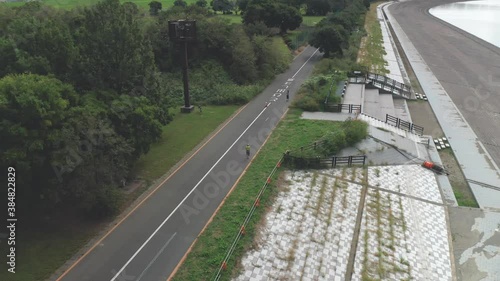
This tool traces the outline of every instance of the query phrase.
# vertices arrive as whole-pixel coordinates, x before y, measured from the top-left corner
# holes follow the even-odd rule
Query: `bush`
[[[299,30],[292,31],[284,35],[283,34],[283,39],[290,49],[295,50],[302,46],[306,46],[307,45],[313,30],[313,28],[303,27]]]
[[[342,126],[344,130],[346,137],[346,141],[347,145],[353,145],[358,142],[367,137],[368,135],[368,125],[367,123],[360,120],[348,120],[344,122]]]
[[[324,76],[320,76],[322,77],[319,77],[318,81],[318,85],[321,86],[322,86],[328,83],[328,81],[326,77]]]
[[[334,155],[340,151],[340,150],[346,146],[347,142],[347,136],[346,132],[342,130],[337,130],[339,131],[334,131],[324,137],[323,142],[321,148],[323,152],[324,155]]]
[[[220,85],[214,89],[214,91],[211,95],[207,97],[206,101],[208,104],[221,105],[235,104],[240,105],[244,104],[251,100],[254,96],[261,92],[264,87],[265,83],[264,82],[260,84],[256,84],[241,86],[234,84],[230,84]]]
[[[278,74],[287,69],[292,58],[291,54],[289,50],[284,43],[281,37],[275,37],[271,38],[263,36],[253,36],[252,41],[256,56],[256,60],[259,70],[259,79],[270,79],[274,78],[276,74]]]
[[[301,94],[303,95],[299,95],[297,99],[296,98],[292,105],[305,111],[319,111],[320,109],[320,105],[318,101],[311,95],[305,94]]]

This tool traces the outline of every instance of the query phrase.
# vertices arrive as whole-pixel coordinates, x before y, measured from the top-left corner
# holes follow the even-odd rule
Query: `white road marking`
[[[296,76],[305,65],[319,49],[317,49],[317,50],[313,52],[313,53],[304,63],[297,71],[292,77],[293,78]]]
[[[269,104],[268,103],[265,107],[255,118],[248,126],[233,143],[216,162],[202,178],[192,189],[176,207],[168,216],[158,227],[141,246],[132,256],[110,281],[115,281],[116,279],[121,273],[139,253],[152,238],[180,207],[194,191],[208,175],[222,159],[229,151],[242,137],[264,112]]]
[[[152,238],[180,207],[201,183],[215,167],[229,151],[242,137],[248,130],[257,120],[263,113],[270,104],[271,103],[267,103],[263,110],[260,112],[248,126],[233,143],[215,163],[209,170],[202,178],[183,199],[169,215],[148,238],[131,257],[119,271],[115,275],[110,281],[115,281],[124,270],[138,254]],[[298,74],[305,65],[312,57],[318,50],[316,50],[296,72],[292,77],[293,78]]]
[[[140,281],[143,276],[145,273],[149,268],[156,260],[158,257],[164,250],[175,236],[177,233],[176,231],[171,237],[164,245],[156,255],[150,262],[146,268],[145,268],[136,281]]]

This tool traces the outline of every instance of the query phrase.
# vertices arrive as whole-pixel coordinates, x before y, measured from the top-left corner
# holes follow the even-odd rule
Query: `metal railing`
[[[358,84],[370,84],[374,87],[402,97],[407,99],[411,99],[412,90],[410,86],[404,84],[397,81],[386,76],[374,73],[366,72],[366,73],[357,71],[359,72],[354,73],[350,73],[348,79],[349,83]]]
[[[335,168],[339,165],[345,165],[349,166],[356,165],[365,165],[366,161],[366,155],[343,156],[321,157],[306,157],[294,156],[289,154],[285,154],[283,160],[283,165],[284,165],[300,169],[305,168],[313,168],[317,169],[326,168]]]
[[[326,104],[325,106],[325,110],[331,112],[343,112],[347,111],[349,113],[360,113],[361,111],[361,105],[351,104]]]
[[[415,134],[421,136],[423,135],[424,128],[422,127],[407,121],[401,119],[397,117],[392,116],[388,114],[386,114],[386,118],[385,123],[404,130]]]
[[[394,88],[399,89],[405,92],[411,93],[411,87],[388,77],[381,75],[373,73],[367,73],[367,78],[372,81],[377,81],[385,85],[390,86]]]

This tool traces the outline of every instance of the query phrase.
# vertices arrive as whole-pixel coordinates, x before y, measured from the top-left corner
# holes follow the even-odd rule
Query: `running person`
[[[247,157],[247,159],[249,159],[250,153],[250,148],[251,148],[249,144],[247,144],[245,148]]]

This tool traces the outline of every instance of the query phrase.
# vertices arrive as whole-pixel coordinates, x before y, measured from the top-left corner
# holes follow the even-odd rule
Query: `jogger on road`
[[[247,159],[249,159],[250,153],[250,146],[248,143],[245,148],[247,157]]]

